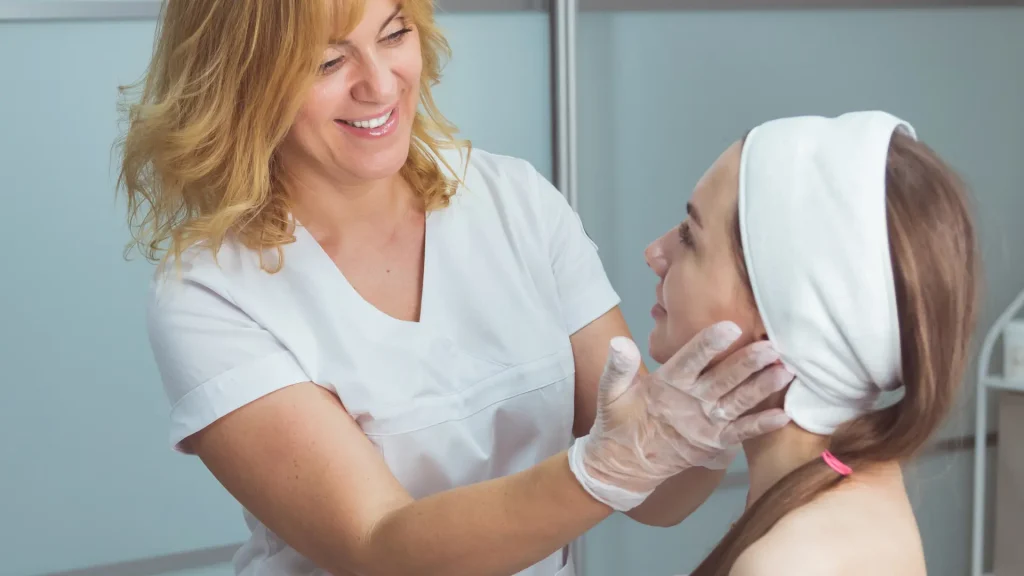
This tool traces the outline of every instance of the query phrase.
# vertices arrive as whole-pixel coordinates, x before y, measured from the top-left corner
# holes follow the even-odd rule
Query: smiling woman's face
[[[323,52],[316,81],[302,106],[280,151],[281,160],[295,171],[307,170],[327,175],[333,181],[351,184],[382,179],[396,174],[408,158],[414,119],[416,115],[423,61],[418,31],[396,0],[366,0],[362,19],[347,37],[335,39]]]
[[[730,351],[764,337],[764,331],[741,265],[742,257],[736,231],[739,166],[742,145],[738,141],[728,148],[704,174],[693,191],[685,220],[649,245],[645,252],[646,261],[660,279],[657,289],[657,302],[652,310],[655,326],[649,337],[649,352],[654,361],[663,363],[701,330],[717,322],[728,320],[737,324],[745,333]]]

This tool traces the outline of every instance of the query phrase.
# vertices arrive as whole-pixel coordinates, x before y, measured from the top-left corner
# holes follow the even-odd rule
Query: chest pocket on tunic
[[[574,410],[574,366],[571,348],[565,346],[548,355],[523,363],[497,369],[492,365],[474,381],[471,367],[480,362],[455,350],[447,367],[463,381],[450,393],[414,394],[404,402],[367,408],[357,419],[364,432],[381,451],[392,473],[415,498],[521,471],[569,447]]]

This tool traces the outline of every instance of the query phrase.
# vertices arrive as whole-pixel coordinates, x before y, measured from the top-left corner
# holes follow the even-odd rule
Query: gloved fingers
[[[776,364],[760,370],[751,376],[730,392],[718,400],[717,404],[710,415],[714,418],[729,421],[735,420],[745,413],[753,409],[773,394],[783,389],[790,384],[795,376],[781,365]]]
[[[732,353],[718,364],[700,376],[692,390],[694,396],[707,403],[714,403],[746,381],[753,375],[778,360],[779,356],[770,342],[766,341],[758,341]]]
[[[641,362],[641,354],[633,341],[625,337],[615,337],[610,341],[605,368],[599,380],[598,400],[599,406],[606,407],[616,400],[629,389],[639,369]]]
[[[728,468],[736,458],[740,449],[740,446],[730,446],[724,450],[719,454],[704,464],[702,467],[712,470],[723,470]]]
[[[763,411],[742,417],[725,428],[720,436],[720,443],[725,446],[739,444],[747,440],[758,437],[781,428],[790,422],[790,418],[783,409],[777,408]]]
[[[742,335],[742,331],[736,324],[727,321],[714,324],[702,330],[681,348],[666,362],[657,371],[660,378],[677,388],[686,389],[695,381],[715,357],[726,350]]]

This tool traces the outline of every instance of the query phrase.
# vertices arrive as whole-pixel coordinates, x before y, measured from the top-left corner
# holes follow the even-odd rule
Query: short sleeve
[[[549,257],[557,286],[565,323],[569,334],[573,334],[613,308],[620,303],[620,298],[612,286],[599,256],[597,246],[587,234],[578,215],[568,203],[563,195],[543,176],[534,171],[535,178],[541,204],[541,216],[547,238]]]
[[[170,442],[175,450],[188,453],[181,441],[232,411],[285,386],[309,380],[292,353],[233,302],[226,288],[223,276],[212,262],[199,269],[187,269],[180,275],[172,270],[154,280],[149,302],[147,324],[151,347],[165,391],[171,404],[170,421]]]

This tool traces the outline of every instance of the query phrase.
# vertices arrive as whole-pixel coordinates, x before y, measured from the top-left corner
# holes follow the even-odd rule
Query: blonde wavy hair
[[[121,164],[117,185],[127,196],[128,221],[133,240],[126,248],[125,256],[135,247],[150,261],[179,260],[183,252],[200,243],[216,252],[229,234],[262,255],[266,248],[277,248],[276,265],[264,268],[273,273],[283,265],[282,246],[293,241],[290,200],[274,153],[289,129],[316,74],[322,52],[332,38],[344,37],[361,21],[365,0],[167,0],[163,5],[154,53],[145,77],[134,85],[120,88],[122,96],[134,89],[142,91],[136,102],[122,102],[121,109],[127,128],[117,142]],[[439,82],[444,59],[451,57],[450,47],[434,20],[433,0],[406,0],[402,5],[406,17],[419,32],[423,62],[420,90],[421,110],[416,114],[408,159],[400,172],[422,199],[427,211],[445,207],[462,181],[439,153],[442,148],[457,149],[469,156],[470,142],[454,138],[458,129],[443,117],[432,98],[431,88]]]

